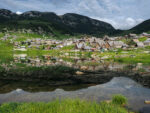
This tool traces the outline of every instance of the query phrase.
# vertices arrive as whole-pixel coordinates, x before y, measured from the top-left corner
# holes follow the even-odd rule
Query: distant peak
[[[0,9],[0,13],[6,13],[4,14],[9,13],[9,14],[12,13],[10,10],[4,9]]]

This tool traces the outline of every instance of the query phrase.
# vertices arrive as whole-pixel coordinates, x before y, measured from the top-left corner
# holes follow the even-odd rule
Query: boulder
[[[81,66],[81,70],[87,70],[89,68],[86,66]]]
[[[83,75],[84,73],[80,71],[77,71],[76,74],[79,75]]]
[[[144,104],[145,103],[146,104],[150,104],[150,100],[145,100]]]

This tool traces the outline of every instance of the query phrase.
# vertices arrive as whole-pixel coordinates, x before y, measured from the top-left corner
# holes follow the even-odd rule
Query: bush
[[[112,103],[118,105],[122,105],[127,104],[127,98],[122,95],[118,94],[119,95],[114,95],[112,99]]]

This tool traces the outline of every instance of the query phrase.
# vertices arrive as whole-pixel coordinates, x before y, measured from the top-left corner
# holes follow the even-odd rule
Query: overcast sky
[[[0,0],[0,8],[3,8],[11,10],[14,12],[20,13],[23,12],[32,10],[45,11],[54,12],[57,14],[61,15],[65,13],[76,13],[84,15],[100,20],[105,21],[111,24],[117,29],[128,29],[134,26],[147,19],[150,19],[150,0]]]

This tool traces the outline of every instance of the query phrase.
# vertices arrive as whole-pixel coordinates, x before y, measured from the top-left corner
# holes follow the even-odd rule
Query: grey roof
[[[110,41],[108,42],[110,46],[121,46],[126,45],[121,41]]]
[[[84,47],[85,44],[83,43],[77,43],[76,45],[78,49],[82,49],[80,48]]]
[[[150,38],[149,38],[145,41],[150,41]]]
[[[95,40],[98,38],[93,37],[88,40],[91,42],[97,41]]]
[[[97,43],[101,46],[103,46],[105,43],[105,41],[101,40],[97,40]]]
[[[86,50],[90,50],[92,48],[89,46],[84,46],[85,51]]]
[[[144,46],[143,42],[138,42],[137,45],[139,47],[144,47]]]

